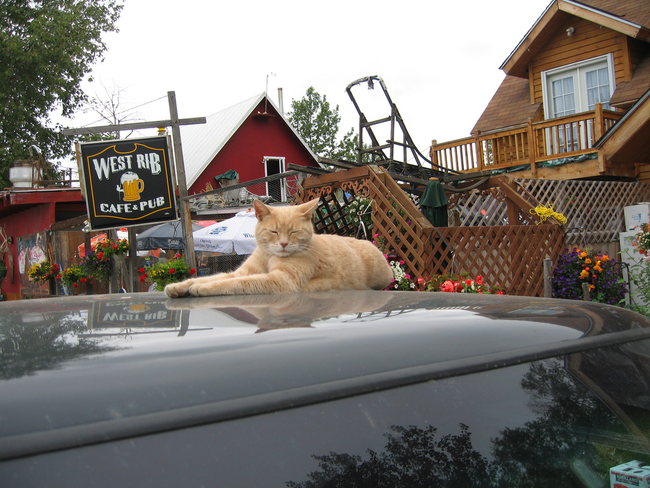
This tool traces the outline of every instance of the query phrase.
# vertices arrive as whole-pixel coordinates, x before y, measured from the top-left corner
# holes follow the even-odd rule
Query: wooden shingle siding
[[[642,165],[638,165],[638,176],[637,178],[639,182],[648,183],[650,183],[650,165],[646,164]]]
[[[569,65],[573,63],[584,61],[611,53],[614,53],[614,63],[615,75],[617,83],[624,80],[625,74],[623,59],[625,36],[585,20],[574,17],[563,25],[543,50],[539,51],[532,64],[534,85],[533,83],[534,102],[538,103],[543,101],[541,75],[544,71]],[[571,37],[567,36],[566,31],[569,27],[573,27],[575,32]]]

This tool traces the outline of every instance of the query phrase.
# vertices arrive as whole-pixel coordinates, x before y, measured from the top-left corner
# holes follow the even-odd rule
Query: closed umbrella
[[[250,254],[256,249],[255,232],[255,227],[257,223],[257,219],[254,211],[241,211],[231,218],[194,232],[193,235],[195,250],[198,251],[215,252],[227,254],[235,253],[239,255],[245,255]]]
[[[144,231],[137,236],[137,250],[144,250],[157,249],[159,248],[167,250],[179,250],[184,248],[183,234],[180,220],[159,224]],[[201,228],[201,226],[192,223],[192,232]]]

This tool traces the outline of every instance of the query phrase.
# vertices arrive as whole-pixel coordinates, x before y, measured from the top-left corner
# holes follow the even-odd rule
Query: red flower
[[[140,277],[140,281],[143,282],[144,282],[147,277],[147,274],[146,273],[144,274]]]
[[[84,283],[88,281],[87,280],[86,278],[80,278],[80,282]]]
[[[195,268],[191,268],[190,271],[190,275],[195,274],[196,271]]]
[[[102,260],[104,255],[103,252],[99,252],[97,255],[97,258],[100,260]]]
[[[169,271],[170,275],[171,274],[175,273],[175,269],[171,268]]]
[[[140,273],[145,273],[145,271],[144,267],[141,267],[139,270]]]
[[[504,294],[503,291],[499,291],[498,293],[497,291],[497,295],[503,295]]]
[[[175,256],[177,259],[181,257],[181,256],[180,252],[179,254],[176,254]]]
[[[74,282],[73,287],[78,287],[77,283],[75,283]]]
[[[116,243],[113,247],[114,250],[118,250],[118,246]]]

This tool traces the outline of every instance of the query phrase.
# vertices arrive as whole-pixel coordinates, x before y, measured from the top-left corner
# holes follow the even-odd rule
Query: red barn
[[[318,158],[293,128],[283,114],[266,95],[266,92],[207,117],[207,124],[182,126],[182,140],[188,195],[204,192],[209,185],[214,188],[218,187],[215,177],[233,170],[237,172],[241,183],[283,172],[289,163],[303,166],[318,167]],[[256,192],[261,195],[269,195],[281,200],[286,200],[286,191],[273,195],[279,189],[265,185]]]

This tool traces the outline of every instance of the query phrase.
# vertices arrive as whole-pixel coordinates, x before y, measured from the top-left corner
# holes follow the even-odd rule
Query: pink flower
[[[407,279],[411,279],[411,276],[409,274],[405,274],[405,278]]]
[[[399,263],[400,265],[404,265],[405,263],[402,259]]]
[[[455,287],[453,282],[449,280],[443,282],[440,288],[441,291],[446,292],[452,293],[455,292]]]
[[[425,280],[421,277],[417,279],[418,284],[422,284],[424,281]]]

